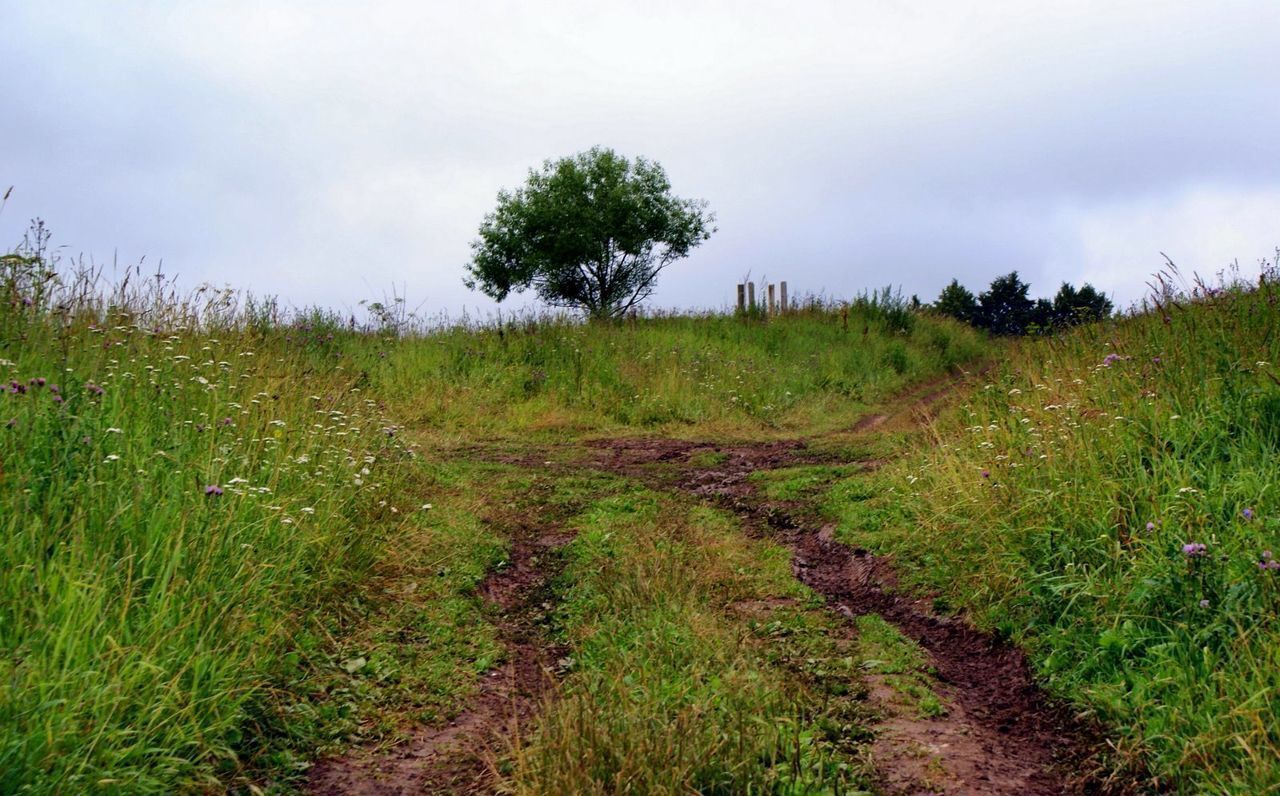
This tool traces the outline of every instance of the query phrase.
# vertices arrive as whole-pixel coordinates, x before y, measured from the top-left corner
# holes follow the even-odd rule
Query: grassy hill
[[[1258,283],[1176,290],[1170,275],[1142,313],[1015,347],[960,406],[937,423],[912,458],[889,469],[852,499],[833,490],[829,498],[844,537],[894,555],[904,580],[940,594],[940,604],[967,610],[976,621],[1029,649],[1045,683],[1091,710],[1113,727],[1123,751],[1147,763],[1159,778],[1185,792],[1270,793],[1280,782],[1280,563],[1280,503],[1275,492],[1280,482],[1280,292],[1273,269]]]
[[[394,730],[367,724],[384,703],[410,701],[419,717],[442,716],[500,653],[474,591],[487,570],[502,560],[507,543],[483,519],[495,482],[457,456],[435,456],[431,446],[645,431],[758,436],[839,425],[907,384],[974,357],[983,344],[966,328],[864,301],[846,315],[816,307],[781,320],[675,316],[610,327],[542,317],[507,326],[444,329],[401,339],[357,329],[322,311],[285,317],[272,306],[206,288],[186,297],[134,273],[119,285],[103,286],[92,274],[60,272],[45,258],[27,251],[6,258],[0,271],[0,463],[0,646],[0,790],[7,792],[137,792],[212,789],[286,775],[319,746]]]
[[[866,672],[890,671],[924,717],[946,715],[921,652],[876,615],[859,618],[857,644],[814,592],[790,577],[787,549],[696,496],[663,490],[662,450],[631,470],[587,472],[611,438],[662,440],[706,475],[723,463],[714,445],[805,447],[814,461],[781,457],[751,480],[766,498],[825,518],[838,540],[888,556],[901,585],[1025,648],[1044,684],[1105,722],[1120,751],[1106,766],[1137,769],[1183,792],[1262,792],[1280,783],[1278,693],[1280,375],[1274,271],[1256,285],[1165,290],[1142,312],[1052,337],[1007,344],[875,293],[844,307],[813,305],[780,318],[678,313],[607,325],[551,316],[394,335],[317,310],[291,314],[222,290],[183,295],[135,273],[114,287],[63,270],[29,249],[0,264],[0,708],[0,791],[37,793],[286,790],[299,784],[310,759],[365,742],[392,744],[414,724],[440,725],[486,692],[485,678],[512,656],[510,619],[494,608],[492,574],[517,570],[544,536],[563,536],[529,619],[562,659],[558,702],[540,711],[499,768],[508,788],[526,794],[631,787],[663,791],[847,792],[876,780],[867,750]],[[898,393],[989,361],[980,382],[960,385],[941,416],[856,436],[859,423]]]

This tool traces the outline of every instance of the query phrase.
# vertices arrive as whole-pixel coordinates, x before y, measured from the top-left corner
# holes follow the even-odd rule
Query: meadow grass
[[[850,719],[783,664],[802,659],[810,669],[828,669],[826,682],[839,682],[845,693],[857,681],[853,658],[842,657],[816,610],[822,602],[792,578],[785,549],[744,537],[732,519],[635,486],[594,502],[572,522],[578,531],[557,589],[563,599],[557,617],[574,661],[559,698],[538,721],[530,739],[516,746],[509,786],[516,793],[852,793],[865,777],[851,742],[866,737],[866,730],[839,723]],[[748,621],[736,607],[779,605],[759,622]]]
[[[159,280],[100,290],[94,273],[56,274],[42,257],[14,256],[0,269],[0,526],[0,791],[40,793],[209,791],[298,773],[316,746],[357,732],[369,715],[355,716],[387,690],[361,685],[372,680],[436,684],[438,709],[468,686],[462,673],[494,643],[479,621],[473,588],[502,544],[475,531],[473,514],[430,513],[424,503],[458,488],[441,471],[425,472],[376,402],[362,391],[367,340],[320,316],[283,322],[221,290],[178,296]],[[374,587],[441,552],[448,547],[452,576],[427,580],[415,601],[381,599]],[[415,658],[412,644],[380,645],[381,655],[346,650],[390,611],[434,644]],[[422,612],[408,617],[408,601]]]
[[[870,402],[977,356],[983,339],[963,326],[863,300],[848,310],[814,305],[782,318],[660,315],[619,324],[589,324],[551,315],[486,326],[406,330],[385,322],[365,327],[321,309],[286,314],[276,303],[208,287],[180,296],[165,279],[131,271],[111,286],[93,269],[59,269],[37,229],[36,239],[0,263],[0,601],[0,791],[133,793],[288,787],[315,754],[359,741],[393,742],[413,720],[436,724],[456,712],[482,672],[503,654],[475,586],[502,559],[507,541],[491,519],[529,486],[508,471],[446,453],[483,439],[516,448],[610,433],[765,436],[850,423]],[[686,651],[730,644],[728,656],[691,662],[706,678],[763,684],[759,702],[717,685],[675,711],[691,722],[691,739],[729,738],[767,756],[724,781],[793,784],[824,770],[825,748],[794,714],[799,697],[772,668],[789,654],[746,651],[743,624],[723,621],[705,602],[710,586],[689,584],[710,550],[728,550],[729,527],[717,520],[719,542],[671,543],[678,566],[632,596],[655,600],[654,613],[635,608],[633,634],[659,634],[666,609]],[[823,632],[802,612],[771,632],[819,649]],[[678,680],[679,653],[660,647],[652,671]],[[604,588],[585,568],[571,569],[582,584],[569,604],[582,610],[581,589]],[[613,694],[579,681],[576,699],[606,704]],[[656,596],[667,588],[696,588],[683,606],[667,605]],[[753,563],[739,549],[740,566],[785,569],[777,552]],[[624,664],[592,657],[585,635],[586,659],[616,674]],[[718,703],[723,725],[692,721]],[[791,750],[791,774],[781,775],[781,743]],[[635,559],[657,567],[655,547]],[[620,662],[639,652],[612,647]],[[585,611],[565,626],[586,627]],[[672,533],[693,534],[685,520]]]
[[[1154,777],[1182,792],[1259,793],[1280,790],[1280,563],[1280,506],[1275,493],[1280,474],[1280,380],[1275,371],[1280,345],[1275,271],[1267,270],[1259,284],[1177,290],[1165,279],[1143,313],[1018,346],[963,405],[940,420],[919,446],[924,453],[887,468],[874,480],[839,480],[827,494],[826,509],[840,520],[841,539],[893,554],[905,582],[937,592],[939,605],[963,608],[982,626],[1014,639],[1029,650],[1042,679],[1054,690],[1090,708],[1116,732],[1122,752],[1148,765]]]
[[[816,306],[768,321],[733,315],[658,315],[629,322],[584,324],[554,318],[534,319],[481,329],[455,328],[405,340],[392,347],[372,377],[376,390],[390,398],[403,422],[432,427],[442,434],[543,439],[585,434],[650,432],[681,436],[701,434],[781,435],[838,428],[852,423],[866,407],[913,383],[975,359],[985,348],[980,334],[946,319],[912,315],[905,327],[899,318],[865,303],[843,314],[838,308]]]

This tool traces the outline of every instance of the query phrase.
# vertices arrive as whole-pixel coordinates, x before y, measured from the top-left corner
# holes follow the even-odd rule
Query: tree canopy
[[[999,335],[1021,335],[1031,333],[1044,333],[1102,319],[1110,315],[1114,308],[1110,299],[1087,283],[1078,289],[1065,281],[1052,300],[1041,298],[1033,300],[1028,295],[1030,287],[1015,271],[994,279],[988,289],[976,297],[955,279],[945,287],[933,305],[934,310]]]
[[[593,317],[615,317],[651,296],[659,273],[711,236],[715,217],[706,211],[705,201],[675,197],[662,165],[641,157],[630,160],[609,149],[597,147],[570,157],[545,162],[541,170],[532,170],[524,187],[499,193],[496,209],[482,221],[465,284],[501,302],[511,293],[532,289],[550,305],[580,309]]]

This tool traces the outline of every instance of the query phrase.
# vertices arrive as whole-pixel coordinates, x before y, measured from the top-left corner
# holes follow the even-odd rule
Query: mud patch
[[[567,532],[522,526],[514,528],[511,551],[507,563],[489,574],[478,589],[493,614],[499,637],[506,649],[505,663],[485,674],[464,710],[445,727],[414,729],[408,740],[385,754],[364,750],[322,761],[311,767],[305,791],[315,794],[348,794],[352,796],[407,796],[411,794],[476,794],[493,792],[496,782],[494,761],[530,721],[540,704],[551,694],[565,651],[547,641],[544,627],[546,615],[552,606],[549,585],[560,565],[558,550],[574,538]]]

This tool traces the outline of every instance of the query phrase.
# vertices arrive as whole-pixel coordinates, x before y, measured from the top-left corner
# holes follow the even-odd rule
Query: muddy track
[[[945,716],[926,718],[894,706],[891,693],[870,676],[871,695],[884,713],[873,752],[885,791],[906,794],[1051,794],[1131,791],[1127,783],[1104,779],[1102,761],[1108,750],[1101,728],[1079,719],[1068,706],[1051,699],[1036,685],[1025,657],[1017,648],[978,631],[960,619],[936,616],[927,603],[897,595],[891,563],[864,550],[834,541],[832,526],[825,525],[803,504],[764,501],[750,479],[751,473],[791,466],[830,462],[830,456],[810,451],[802,440],[738,446],[659,439],[597,440],[590,466],[632,477],[655,487],[687,493],[739,514],[750,532],[777,540],[791,549],[794,576],[826,598],[831,608],[848,618],[877,613],[926,651],[937,677],[934,689],[948,709]],[[867,434],[892,420],[900,424],[932,413],[933,406],[948,393],[948,385],[935,383],[910,393],[888,413],[868,416],[850,431]],[[696,463],[716,460],[710,467]]]
[[[573,535],[521,523],[511,530],[511,550],[506,565],[490,573],[478,588],[488,607],[506,652],[504,663],[485,674],[463,710],[447,726],[413,729],[407,741],[384,753],[361,750],[318,762],[309,772],[305,791],[315,794],[348,794],[352,796],[407,796],[411,794],[476,794],[493,792],[496,781],[493,762],[503,755],[511,739],[518,736],[553,688],[564,650],[548,641],[545,623],[553,598],[549,586],[560,566],[559,549],[570,541]]]

